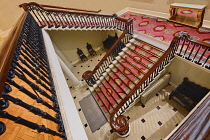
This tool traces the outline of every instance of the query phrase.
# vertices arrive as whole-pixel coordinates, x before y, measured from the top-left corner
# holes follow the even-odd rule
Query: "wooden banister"
[[[172,135],[170,135],[168,139],[171,140],[175,140],[179,139],[186,140],[193,139],[197,139],[202,140],[200,139],[206,140],[210,138],[210,111],[209,113],[210,107],[210,95],[209,93],[203,102],[202,100],[202,102],[197,108],[186,120]]]
[[[133,20],[134,19],[127,19],[126,22],[125,30],[123,32],[120,36],[110,48],[105,55],[95,67],[93,70],[94,71],[87,71],[83,74],[82,78],[83,76],[83,79],[87,79],[86,80],[93,76],[93,75],[102,64],[107,58],[111,53],[115,47],[121,40],[125,35],[127,33],[129,24],[131,24]]]
[[[101,12],[101,10],[96,11],[88,10],[80,9],[72,8],[68,8],[57,6],[53,6],[49,5],[39,4],[35,2],[30,2],[28,3],[24,3],[18,6],[20,7],[24,7],[32,5],[35,5],[41,8],[42,7],[52,8],[57,9],[69,10],[78,11],[82,11],[86,12],[97,13]]]
[[[65,9],[67,10],[62,10],[62,8],[50,9],[53,7],[57,7],[55,6],[48,6],[44,5],[44,7],[40,4],[33,2],[29,3],[24,3],[18,6],[21,7],[26,11],[28,11],[28,6],[36,6],[43,10],[50,12],[55,12],[64,13],[68,13],[75,14],[73,13],[86,15],[101,16],[108,17],[112,17],[116,14],[108,15],[110,14],[99,14],[98,11],[94,11],[84,10],[80,9],[72,11],[68,11],[72,8],[69,8],[69,10]],[[50,8],[44,8],[46,7],[52,7]],[[73,7],[72,9],[74,9]]]
[[[127,130],[129,126],[130,125],[126,124],[125,117],[122,117],[122,115],[120,115],[120,118],[118,118],[119,116],[115,119],[118,120],[120,122],[124,122],[124,125],[120,126],[116,129],[114,125],[116,124],[116,121],[114,120],[114,116],[119,110],[131,97],[148,78],[156,69],[164,60],[171,52],[172,51],[174,46],[173,42],[177,42],[174,40],[176,40],[180,37],[175,37],[171,44],[167,50],[160,58],[151,68],[138,83],[135,87],[135,88],[132,89],[123,100],[121,103],[120,101],[120,103],[110,115],[110,124],[112,129],[116,132],[121,132],[119,133],[123,132],[127,131]],[[124,120],[120,121],[121,117]]]
[[[20,17],[10,33],[9,34],[6,39],[3,43],[0,49],[0,97],[1,97],[4,86],[11,64],[14,54],[18,40],[19,36],[25,20],[27,13],[28,12],[24,12],[21,17]]]
[[[194,43],[197,44],[210,48],[210,43],[208,43],[201,41],[193,39],[187,36],[187,38],[189,41]]]

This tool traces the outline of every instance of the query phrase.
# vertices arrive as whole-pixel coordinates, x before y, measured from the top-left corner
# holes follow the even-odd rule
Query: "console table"
[[[200,5],[190,4],[178,3],[174,3],[170,5],[170,11],[169,9],[170,15],[170,16],[168,20],[169,21],[185,25],[193,27],[198,28],[202,26],[204,14],[206,6],[207,5]]]

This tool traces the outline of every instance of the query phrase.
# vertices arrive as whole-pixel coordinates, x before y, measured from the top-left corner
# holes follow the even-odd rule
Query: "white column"
[[[67,66],[69,68],[73,67],[72,66],[71,62],[70,64],[68,60],[63,54],[60,50],[55,43],[51,42],[53,43],[53,47],[54,47],[56,53]]]
[[[65,74],[72,83],[76,91],[79,87],[83,86],[82,85],[82,81],[79,81],[76,77],[67,66],[59,56],[57,54],[57,57],[61,66],[62,69]]]

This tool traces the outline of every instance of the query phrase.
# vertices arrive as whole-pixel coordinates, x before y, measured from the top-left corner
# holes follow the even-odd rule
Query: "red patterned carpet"
[[[185,31],[189,33],[190,35],[191,36],[198,40],[210,43],[210,29],[201,27],[203,28],[196,29],[169,22],[168,23],[166,19],[159,18],[141,14],[130,12],[128,12],[124,14],[123,13],[122,17],[129,18],[133,18],[134,20],[134,30],[148,35],[163,41],[170,43],[176,33],[180,31]],[[188,16],[192,16],[196,14],[192,11],[185,11],[181,10],[177,13],[181,15],[186,14],[188,14]]]

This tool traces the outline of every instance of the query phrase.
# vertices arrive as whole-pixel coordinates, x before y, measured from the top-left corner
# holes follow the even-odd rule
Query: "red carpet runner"
[[[121,16],[127,18],[133,18],[134,20],[134,30],[148,35],[161,40],[169,43],[173,38],[176,33],[180,31],[185,31],[187,32],[196,39],[198,39],[198,40],[210,43],[210,29],[206,28],[202,28],[196,29],[185,26],[182,25],[169,22],[165,19],[149,16],[141,14],[129,12],[126,13]],[[179,15],[180,14],[186,13],[186,11],[179,11]]]
[[[116,59],[110,67],[100,80],[101,82],[97,81],[99,82],[92,87],[94,87],[94,91],[92,93],[94,97],[103,111],[108,120],[109,119],[109,115],[117,105],[118,104],[124,99],[129,92],[148,71],[151,67],[160,57],[164,52],[164,51],[151,45],[137,39],[132,39],[130,44],[128,44],[126,48],[123,49],[123,52],[119,53],[119,56],[116,57]]]

